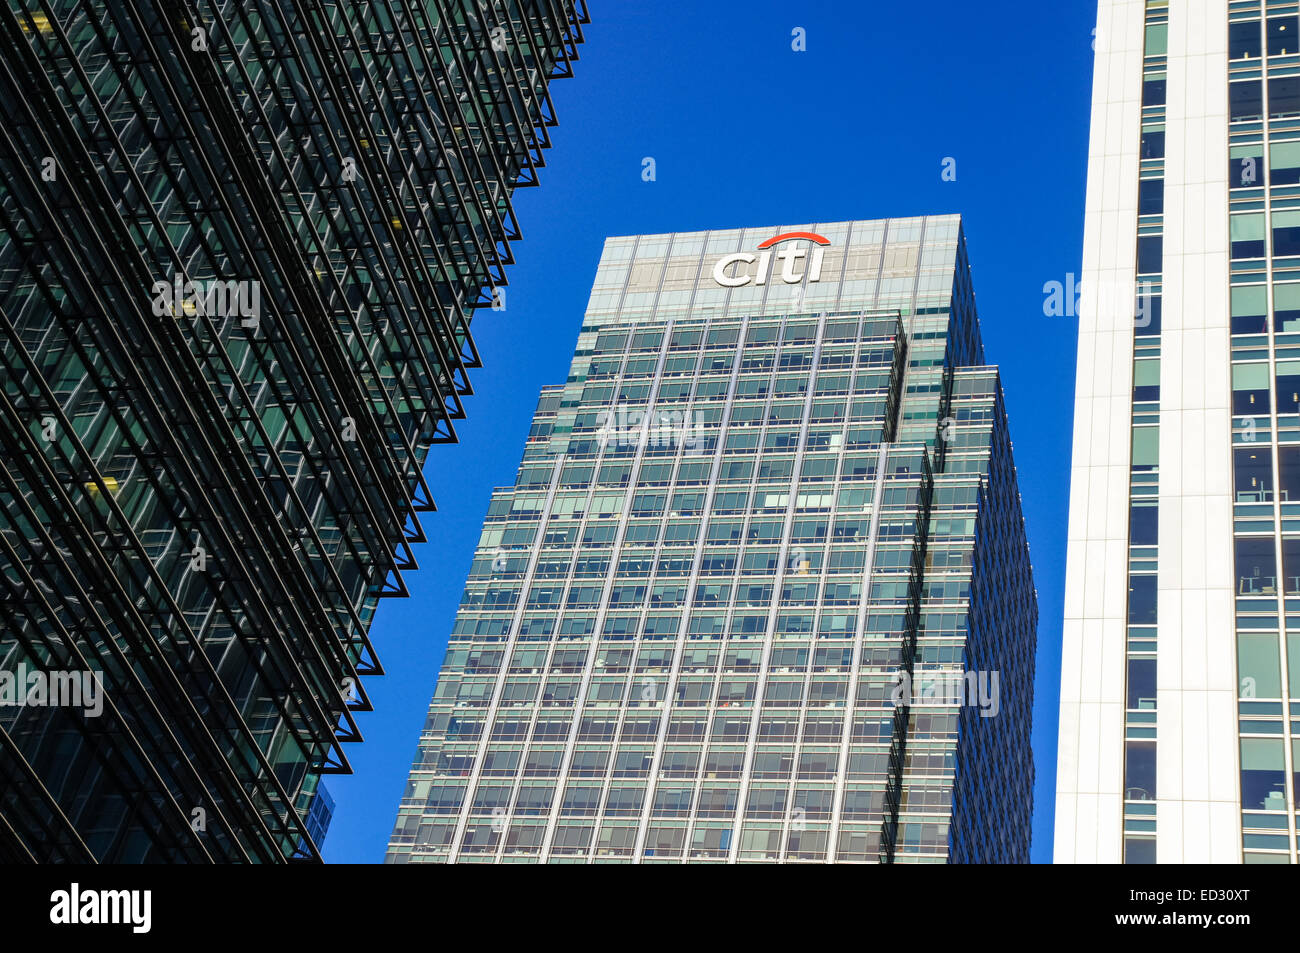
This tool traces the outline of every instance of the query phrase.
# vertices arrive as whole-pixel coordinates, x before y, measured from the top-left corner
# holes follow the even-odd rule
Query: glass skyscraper
[[[1101,0],[1098,18],[1086,218],[1062,672],[1055,851],[1057,862],[1193,863],[1295,863],[1300,752],[1300,4],[1267,0]]]
[[[387,862],[1014,862],[1028,858],[1033,776],[1030,737],[1037,608],[998,371],[985,364],[962,228],[957,215],[612,238],[606,242],[567,382],[543,389],[514,486],[494,492],[389,846]]]
[[[477,358],[469,327],[474,310],[494,304],[517,232],[508,200],[515,185],[533,185],[554,120],[546,85],[569,72],[587,15],[582,0],[433,0],[417,3],[25,0],[0,11],[0,738],[0,859],[15,861],[271,862],[314,857],[330,809],[313,801],[321,774],[349,771],[343,744],[360,740],[354,713],[370,708],[361,679],[380,670],[366,634],[379,598],[403,593],[421,513],[434,508],[420,473],[430,444],[451,440]]]

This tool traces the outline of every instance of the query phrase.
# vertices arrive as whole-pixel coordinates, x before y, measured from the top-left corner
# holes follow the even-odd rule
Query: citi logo
[[[806,259],[806,277],[808,282],[819,282],[825,247],[831,244],[825,237],[809,232],[786,232],[767,239],[758,246],[758,254],[739,252],[724,257],[715,264],[712,275],[716,283],[725,287],[738,287],[750,284],[765,285],[775,270],[773,260],[781,262],[780,280],[789,285],[804,280],[805,272],[796,271],[801,261]],[[747,267],[756,263],[757,267],[751,273]],[[782,247],[772,252],[778,245]]]

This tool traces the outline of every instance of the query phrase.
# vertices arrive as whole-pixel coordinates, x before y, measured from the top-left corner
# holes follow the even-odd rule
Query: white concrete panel
[[[1175,0],[1170,9],[1167,99],[1161,388],[1158,721],[1158,859],[1162,862],[1239,862],[1240,856],[1231,549],[1231,497],[1227,189],[1227,0]],[[1122,851],[1122,788],[1132,337],[1131,315],[1114,308],[1098,308],[1080,320],[1065,609],[1056,829],[1057,862],[1118,861]],[[1140,0],[1100,0],[1094,79],[1082,280],[1086,290],[1130,286],[1134,283],[1144,3]]]
[[[1139,0],[1105,0],[1099,4],[1082,277],[1089,304],[1080,320],[1066,590],[1055,851],[1057,862],[1114,862],[1120,858],[1124,667],[1131,373],[1132,317],[1125,307],[1105,307],[1107,297],[1124,300],[1114,289],[1133,288],[1136,228],[1143,3]]]
[[[1164,863],[1236,862],[1240,860],[1235,729],[1232,695],[1235,675],[1231,564],[1231,438],[1228,413],[1229,321],[1227,260],[1226,93],[1227,0],[1171,4],[1166,121],[1163,314],[1161,382],[1159,620],[1157,787],[1157,861]],[[1214,822],[1229,817],[1228,829],[1219,831]]]

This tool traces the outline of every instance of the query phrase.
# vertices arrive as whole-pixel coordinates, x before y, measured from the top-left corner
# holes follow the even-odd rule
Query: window
[[[738,341],[739,327],[729,327],[727,328],[717,328],[709,331],[706,342],[706,348],[725,348],[733,346]]]
[[[1279,487],[1282,502],[1300,501],[1300,447],[1290,446],[1278,448],[1279,475],[1280,479]]]
[[[1274,284],[1273,318],[1275,331],[1281,333],[1300,331],[1300,284]]]
[[[1146,359],[1134,361],[1133,401],[1158,401],[1160,396],[1160,364],[1159,359]]]
[[[1158,215],[1163,213],[1164,205],[1164,198],[1163,179],[1144,179],[1139,182],[1139,215]]]
[[[1294,54],[1300,51],[1297,44],[1298,18],[1294,16],[1274,17],[1267,20],[1267,31],[1268,52],[1269,56]]]
[[[1130,624],[1153,625],[1157,622],[1157,577],[1153,575],[1135,575],[1130,576],[1129,585],[1129,599],[1128,620]]]
[[[1263,447],[1256,449],[1234,449],[1234,485],[1237,502],[1271,502],[1273,497],[1272,453],[1270,448]]]
[[[1300,536],[1282,539],[1283,571],[1283,578],[1284,590],[1287,595],[1300,595]],[[1300,681],[1292,687],[1297,690],[1292,694],[1300,694]],[[1300,658],[1295,660],[1300,664]]]
[[[1242,537],[1235,540],[1235,560],[1237,575],[1237,594],[1245,596],[1254,595],[1277,595],[1277,567],[1272,537]]]
[[[1273,118],[1300,114],[1300,77],[1289,76],[1270,78],[1268,82],[1269,106],[1269,115]]]
[[[1154,236],[1139,236],[1137,244],[1137,270],[1139,274],[1156,274],[1162,271],[1163,241],[1162,236],[1156,235]],[[1261,233],[1260,252],[1259,257],[1263,257],[1262,238]]]
[[[1263,115],[1262,94],[1262,83],[1258,80],[1250,80],[1229,83],[1229,95],[1230,117],[1232,121],[1255,120],[1261,119]]]
[[[1155,78],[1145,79],[1143,84],[1142,103],[1144,107],[1151,106],[1164,105],[1166,101],[1166,93],[1167,81],[1163,74]]]
[[[1267,364],[1233,364],[1232,369],[1233,413],[1237,415],[1253,415],[1268,414],[1270,409],[1269,390],[1269,368]]]
[[[1300,361],[1279,361],[1276,366],[1276,389],[1279,414],[1295,414],[1300,413]]]
[[[1152,710],[1156,708],[1156,685],[1157,663],[1153,658],[1129,658],[1128,663],[1127,696],[1127,708],[1131,710]]]
[[[1230,215],[1230,239],[1231,257],[1238,260],[1242,259],[1261,258],[1265,256],[1265,234],[1264,215],[1260,213]]]
[[[1145,159],[1165,157],[1165,131],[1163,126],[1158,127],[1143,128],[1141,135],[1141,158]]]
[[[1266,285],[1251,285],[1249,286],[1234,286],[1231,290],[1231,333],[1236,334],[1257,334],[1266,332],[1267,310],[1267,300]]]
[[[1147,471],[1155,469],[1159,463],[1159,427],[1134,427],[1132,434],[1132,451],[1131,466],[1134,471]]]
[[[1124,850],[1123,863],[1127,865],[1140,864],[1156,864],[1156,841],[1154,837],[1126,835],[1124,841]]]
[[[1241,803],[1244,810],[1284,810],[1286,806],[1285,791],[1284,749],[1282,739],[1249,738],[1240,740],[1241,762]]]
[[[1229,24],[1229,60],[1236,60],[1256,58],[1260,58],[1262,45],[1261,40],[1260,22],[1256,19],[1244,22],[1234,22]]]
[[[1156,742],[1130,740],[1125,742],[1125,792],[1124,799],[1130,801],[1147,801],[1156,799]]]
[[[1130,543],[1135,546],[1154,546],[1158,544],[1158,505],[1153,502],[1140,502],[1131,504],[1130,515]]]
[[[1147,25],[1145,39],[1145,56],[1167,56],[1168,23],[1163,23]]]
[[[1239,694],[1242,699],[1266,698],[1264,699],[1282,698],[1281,681],[1281,668],[1278,635],[1272,633],[1242,632],[1237,635],[1237,646]]]
[[[1286,141],[1270,143],[1269,176],[1271,185],[1300,183],[1300,141]]]
[[[1258,187],[1262,185],[1263,154],[1263,143],[1237,145],[1230,147],[1229,172],[1229,182],[1231,188],[1248,187]]]
[[[1273,255],[1279,257],[1300,255],[1300,211],[1274,211],[1272,218]]]
[[[1152,336],[1159,335],[1161,331],[1162,315],[1162,300],[1161,296],[1144,293],[1138,296],[1135,302],[1135,336]]]

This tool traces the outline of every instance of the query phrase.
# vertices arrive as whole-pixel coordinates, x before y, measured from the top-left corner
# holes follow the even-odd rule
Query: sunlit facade
[[[795,862],[828,863],[1026,861],[1034,772],[1029,743],[1037,608],[997,368],[985,365],[960,218],[935,216],[612,238],[606,242],[567,382],[543,389],[514,486],[494,492],[390,843],[387,862]],[[939,692],[940,676],[969,686],[969,692]]]
[[[1269,0],[1101,0],[1097,28],[1070,515],[1055,824],[1056,862],[1157,863],[1296,863],[1296,766],[1300,753],[1300,6]]]

